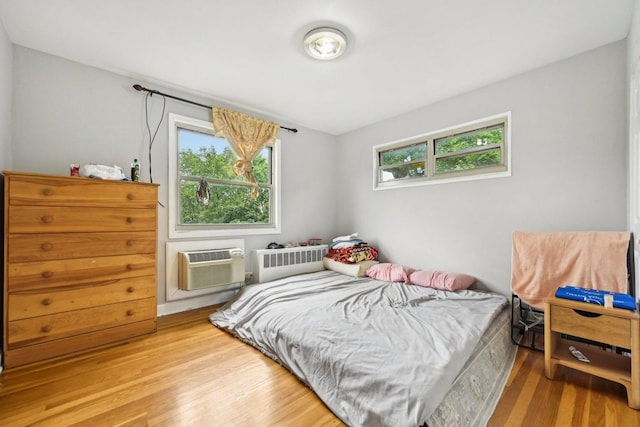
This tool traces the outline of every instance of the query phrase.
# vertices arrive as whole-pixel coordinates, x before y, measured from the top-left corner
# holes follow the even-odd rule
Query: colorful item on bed
[[[333,248],[329,249],[326,256],[327,257],[336,261],[351,264],[363,261],[373,260],[377,260],[378,256],[378,253],[376,249],[365,244],[339,249]]]
[[[374,279],[390,282],[402,282],[410,284],[409,275],[416,270],[399,264],[387,263],[380,263],[369,267],[366,271],[366,275]]]
[[[465,274],[452,272],[424,270],[414,270],[409,276],[409,282],[415,285],[428,287],[441,290],[452,291],[469,288],[476,280],[475,277]]]
[[[423,270],[415,269],[400,264],[388,263],[379,263],[368,268],[365,274],[374,279],[392,282],[402,282],[406,284],[421,286],[436,289],[448,291],[454,291],[468,288],[476,281],[475,277],[461,273],[449,272],[434,270]]]

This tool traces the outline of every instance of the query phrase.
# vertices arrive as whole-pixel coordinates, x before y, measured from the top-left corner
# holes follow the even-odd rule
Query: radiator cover
[[[324,270],[323,262],[323,258],[326,254],[328,249],[328,245],[315,245],[313,246],[303,246],[290,248],[274,249],[263,249],[254,251],[256,255],[255,264],[256,268],[255,275],[256,282],[266,282],[293,275]]]

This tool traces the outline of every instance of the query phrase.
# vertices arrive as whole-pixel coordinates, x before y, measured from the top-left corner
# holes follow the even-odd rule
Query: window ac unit
[[[195,290],[214,287],[218,287],[236,283],[240,283],[244,282],[245,275],[244,266],[244,251],[239,248],[230,248],[228,249],[207,250],[184,252],[179,252],[178,285],[179,289],[186,290]]]

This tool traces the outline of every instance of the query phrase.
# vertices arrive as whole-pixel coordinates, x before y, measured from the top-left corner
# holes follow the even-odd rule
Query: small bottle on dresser
[[[136,182],[140,181],[140,165],[138,161],[138,159],[134,159],[134,161],[131,165],[131,180],[135,182]]]

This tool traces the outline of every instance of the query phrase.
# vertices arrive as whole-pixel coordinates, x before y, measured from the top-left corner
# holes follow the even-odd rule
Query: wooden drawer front
[[[127,255],[52,261],[7,264],[8,275],[7,292],[13,292],[31,289],[51,289],[65,287],[75,287],[79,284],[101,282],[131,277],[150,276],[156,276],[156,261],[155,254],[145,254],[141,255]]]
[[[98,306],[153,297],[156,295],[156,276],[141,277],[110,281],[99,283],[89,283],[77,288],[64,288],[49,291],[33,290],[10,293],[8,297],[8,320],[11,321]]]
[[[110,255],[119,255],[141,253],[156,253],[156,234],[153,230],[143,232],[85,233],[50,234],[32,234],[12,235],[8,236],[8,261],[12,263],[60,259],[79,258]]]
[[[156,318],[156,298],[147,298],[149,299],[138,300],[67,312],[8,322],[8,341],[9,349],[14,349],[23,346],[45,342],[118,326],[144,320]]]
[[[10,206],[9,211],[9,233],[44,233],[67,232],[98,232],[121,231],[148,231],[157,230],[156,209],[123,209],[54,207]]]
[[[22,176],[10,176],[9,189],[9,196],[11,205],[89,206],[103,206],[111,208],[122,207],[136,207],[155,208],[157,201],[157,185],[122,182],[73,177],[54,177]]]
[[[23,365],[45,359],[68,354],[75,352],[99,347],[104,345],[129,339],[156,331],[156,319],[155,319],[137,322],[80,335],[34,345],[21,347],[13,350],[6,350],[4,360],[5,368],[10,368]]]
[[[579,314],[572,309],[563,307],[551,306],[551,325],[552,331],[558,332],[626,348],[630,348],[631,340],[631,323],[629,319],[620,318],[612,316],[604,315],[596,317],[587,317]]]

